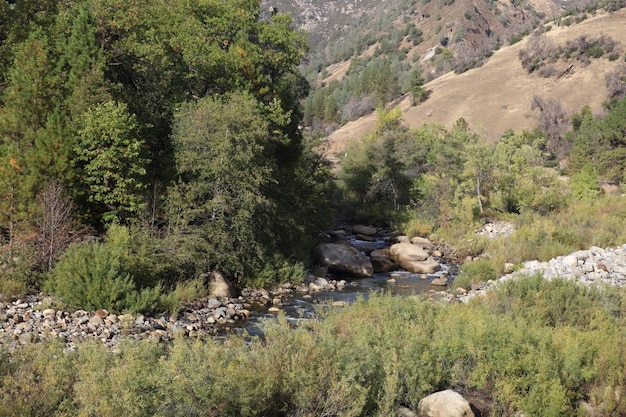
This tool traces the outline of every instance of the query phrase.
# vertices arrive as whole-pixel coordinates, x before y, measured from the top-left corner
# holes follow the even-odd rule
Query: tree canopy
[[[36,197],[54,180],[70,191],[77,216],[85,224],[103,232],[113,222],[151,226],[150,236],[179,235],[184,228],[204,242],[202,255],[207,261],[193,273],[220,266],[242,281],[254,275],[254,268],[266,268],[274,262],[300,261],[310,249],[295,249],[314,235],[313,229],[332,213],[312,208],[324,206],[329,168],[303,148],[299,126],[302,113],[298,102],[308,93],[308,85],[296,69],[307,50],[305,34],[294,28],[289,14],[262,14],[259,0],[124,1],[112,0],[39,0],[30,2],[0,3],[0,148],[0,228],[8,230],[9,242],[38,228],[33,220],[42,209]],[[291,200],[296,203],[293,215],[282,206]],[[250,261],[250,266],[235,265]]]

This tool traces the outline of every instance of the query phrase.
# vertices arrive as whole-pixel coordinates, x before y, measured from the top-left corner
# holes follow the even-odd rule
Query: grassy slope
[[[601,111],[601,104],[606,98],[604,75],[619,65],[624,65],[623,57],[611,63],[605,57],[594,61],[587,67],[575,62],[572,73],[560,78],[542,78],[534,74],[528,74],[521,66],[518,56],[519,50],[525,47],[526,40],[511,46],[503,47],[493,55],[485,65],[462,74],[449,73],[426,84],[426,88],[432,91],[431,97],[419,106],[410,108],[407,97],[397,103],[404,112],[404,122],[411,127],[420,127],[423,123],[436,122],[449,126],[462,117],[490,141],[496,141],[505,130],[535,129],[537,120],[531,109],[531,100],[536,95],[558,99],[566,110],[573,112],[579,111],[582,106],[589,105],[595,113]],[[584,35],[589,39],[604,35],[609,36],[620,43],[622,47],[626,46],[626,8],[612,14],[599,14],[578,24],[553,28],[547,35],[557,45]],[[331,157],[344,150],[350,141],[360,139],[375,128],[376,114],[372,114],[347,124],[329,136],[328,141],[321,149],[323,153]],[[557,62],[558,68],[566,69],[570,62]]]

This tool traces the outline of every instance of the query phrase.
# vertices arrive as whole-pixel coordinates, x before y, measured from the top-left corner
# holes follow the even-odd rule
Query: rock
[[[104,321],[102,317],[96,314],[90,318],[88,322],[89,324],[96,325],[100,325],[104,324]]]
[[[418,406],[419,414],[431,417],[474,417],[474,414],[468,401],[458,393],[452,390],[445,390],[443,391],[437,392],[421,399]]]
[[[56,314],[56,311],[53,309],[46,309],[44,310],[43,310],[42,314],[44,318],[49,319],[54,318]]]
[[[568,255],[568,256],[563,257],[562,262],[564,265],[571,267],[576,267],[578,264],[578,259],[577,257],[572,255]]]
[[[438,262],[428,255],[429,254],[420,247],[411,244],[403,243],[393,244],[389,249],[389,252],[392,259],[400,264],[401,267],[408,271],[423,274],[429,274],[440,270],[440,266]]]
[[[236,289],[230,281],[226,278],[217,269],[209,274],[209,296],[216,297],[235,298],[238,294]]]
[[[396,415],[398,417],[418,417],[416,416],[418,415],[408,408],[404,407],[399,407]]]
[[[370,253],[370,262],[371,262],[375,272],[387,272],[392,271],[398,268],[398,264],[390,258],[389,250],[385,248],[386,249],[379,249],[375,250]]]
[[[386,283],[389,284],[396,284],[396,280],[395,278],[391,278],[387,280]]]
[[[360,234],[356,234],[355,237],[357,240],[369,242],[373,242],[376,240],[375,237],[372,236],[359,233]]]
[[[411,244],[411,242],[408,236],[402,235],[396,237],[396,243],[404,243]]]
[[[431,285],[440,286],[445,286],[448,284],[448,280],[447,276],[443,275],[442,276],[434,278],[431,282]]]
[[[410,241],[413,245],[421,247],[425,250],[430,253],[431,252],[435,249],[435,245],[427,239],[422,237],[414,237],[410,239]]]
[[[347,302],[345,301],[333,301],[332,304],[333,307],[345,307],[347,304]]]
[[[100,309],[95,311],[95,315],[96,315],[102,318],[103,319],[107,317],[109,313],[108,312],[106,309]]]
[[[359,224],[354,226],[353,225],[352,230],[353,234],[358,234],[367,235],[371,236],[376,234],[377,232],[377,228],[372,226],[367,226]]]
[[[275,313],[277,313],[281,311],[281,309],[277,307],[270,307],[268,310],[268,312]]]
[[[318,263],[323,266],[336,271],[362,277],[368,277],[372,275],[373,271],[373,266],[369,259],[357,249],[348,245],[333,243],[321,243],[315,249],[315,256]]]
[[[389,253],[390,257],[400,263],[404,260],[413,261],[422,261],[427,259],[429,255],[426,251],[420,247],[409,243],[397,243],[390,246]]]

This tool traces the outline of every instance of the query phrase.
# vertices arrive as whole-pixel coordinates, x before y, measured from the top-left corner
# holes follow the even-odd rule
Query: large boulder
[[[411,238],[410,241],[413,245],[418,246],[422,248],[429,253],[431,253],[435,249],[435,245],[428,239],[427,238],[419,237],[415,237]]]
[[[413,273],[430,274],[440,270],[440,264],[430,256],[423,248],[409,243],[398,243],[391,246],[389,249],[391,259],[398,263],[402,268]]]
[[[401,265],[403,261],[422,261],[426,260],[429,256],[427,252],[422,248],[418,246],[414,245],[410,243],[397,243],[390,246],[389,251],[390,257]]]
[[[387,272],[392,271],[398,269],[399,265],[394,261],[390,258],[389,249],[385,248],[386,249],[379,249],[375,250],[370,253],[370,260],[373,266],[375,272]]]
[[[462,395],[452,390],[446,390],[444,391],[437,392],[421,399],[418,406],[419,414],[428,416],[429,417],[475,417],[470,404]]]
[[[234,286],[228,279],[224,277],[222,273],[216,270],[209,274],[209,296],[214,297],[221,297],[232,298],[237,297],[238,293],[237,289]]]
[[[373,271],[373,266],[369,259],[357,249],[351,246],[337,243],[321,243],[316,247],[314,252],[317,262],[321,265],[335,271],[361,277],[368,277],[372,275]]]

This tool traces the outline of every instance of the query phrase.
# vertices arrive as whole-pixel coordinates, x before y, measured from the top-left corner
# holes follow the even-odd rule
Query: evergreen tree
[[[96,41],[96,30],[94,17],[89,2],[84,2],[79,5],[78,14],[73,22],[70,35],[63,50],[62,65],[67,68],[67,80],[65,84],[66,92],[66,105],[69,113],[74,119],[78,119],[85,111],[96,104],[106,101],[110,98],[105,89],[104,69],[105,63],[102,51]]]
[[[411,72],[409,83],[409,90],[412,96],[412,105],[415,106],[422,102],[426,98],[427,92],[423,86],[425,81],[418,67]]]

